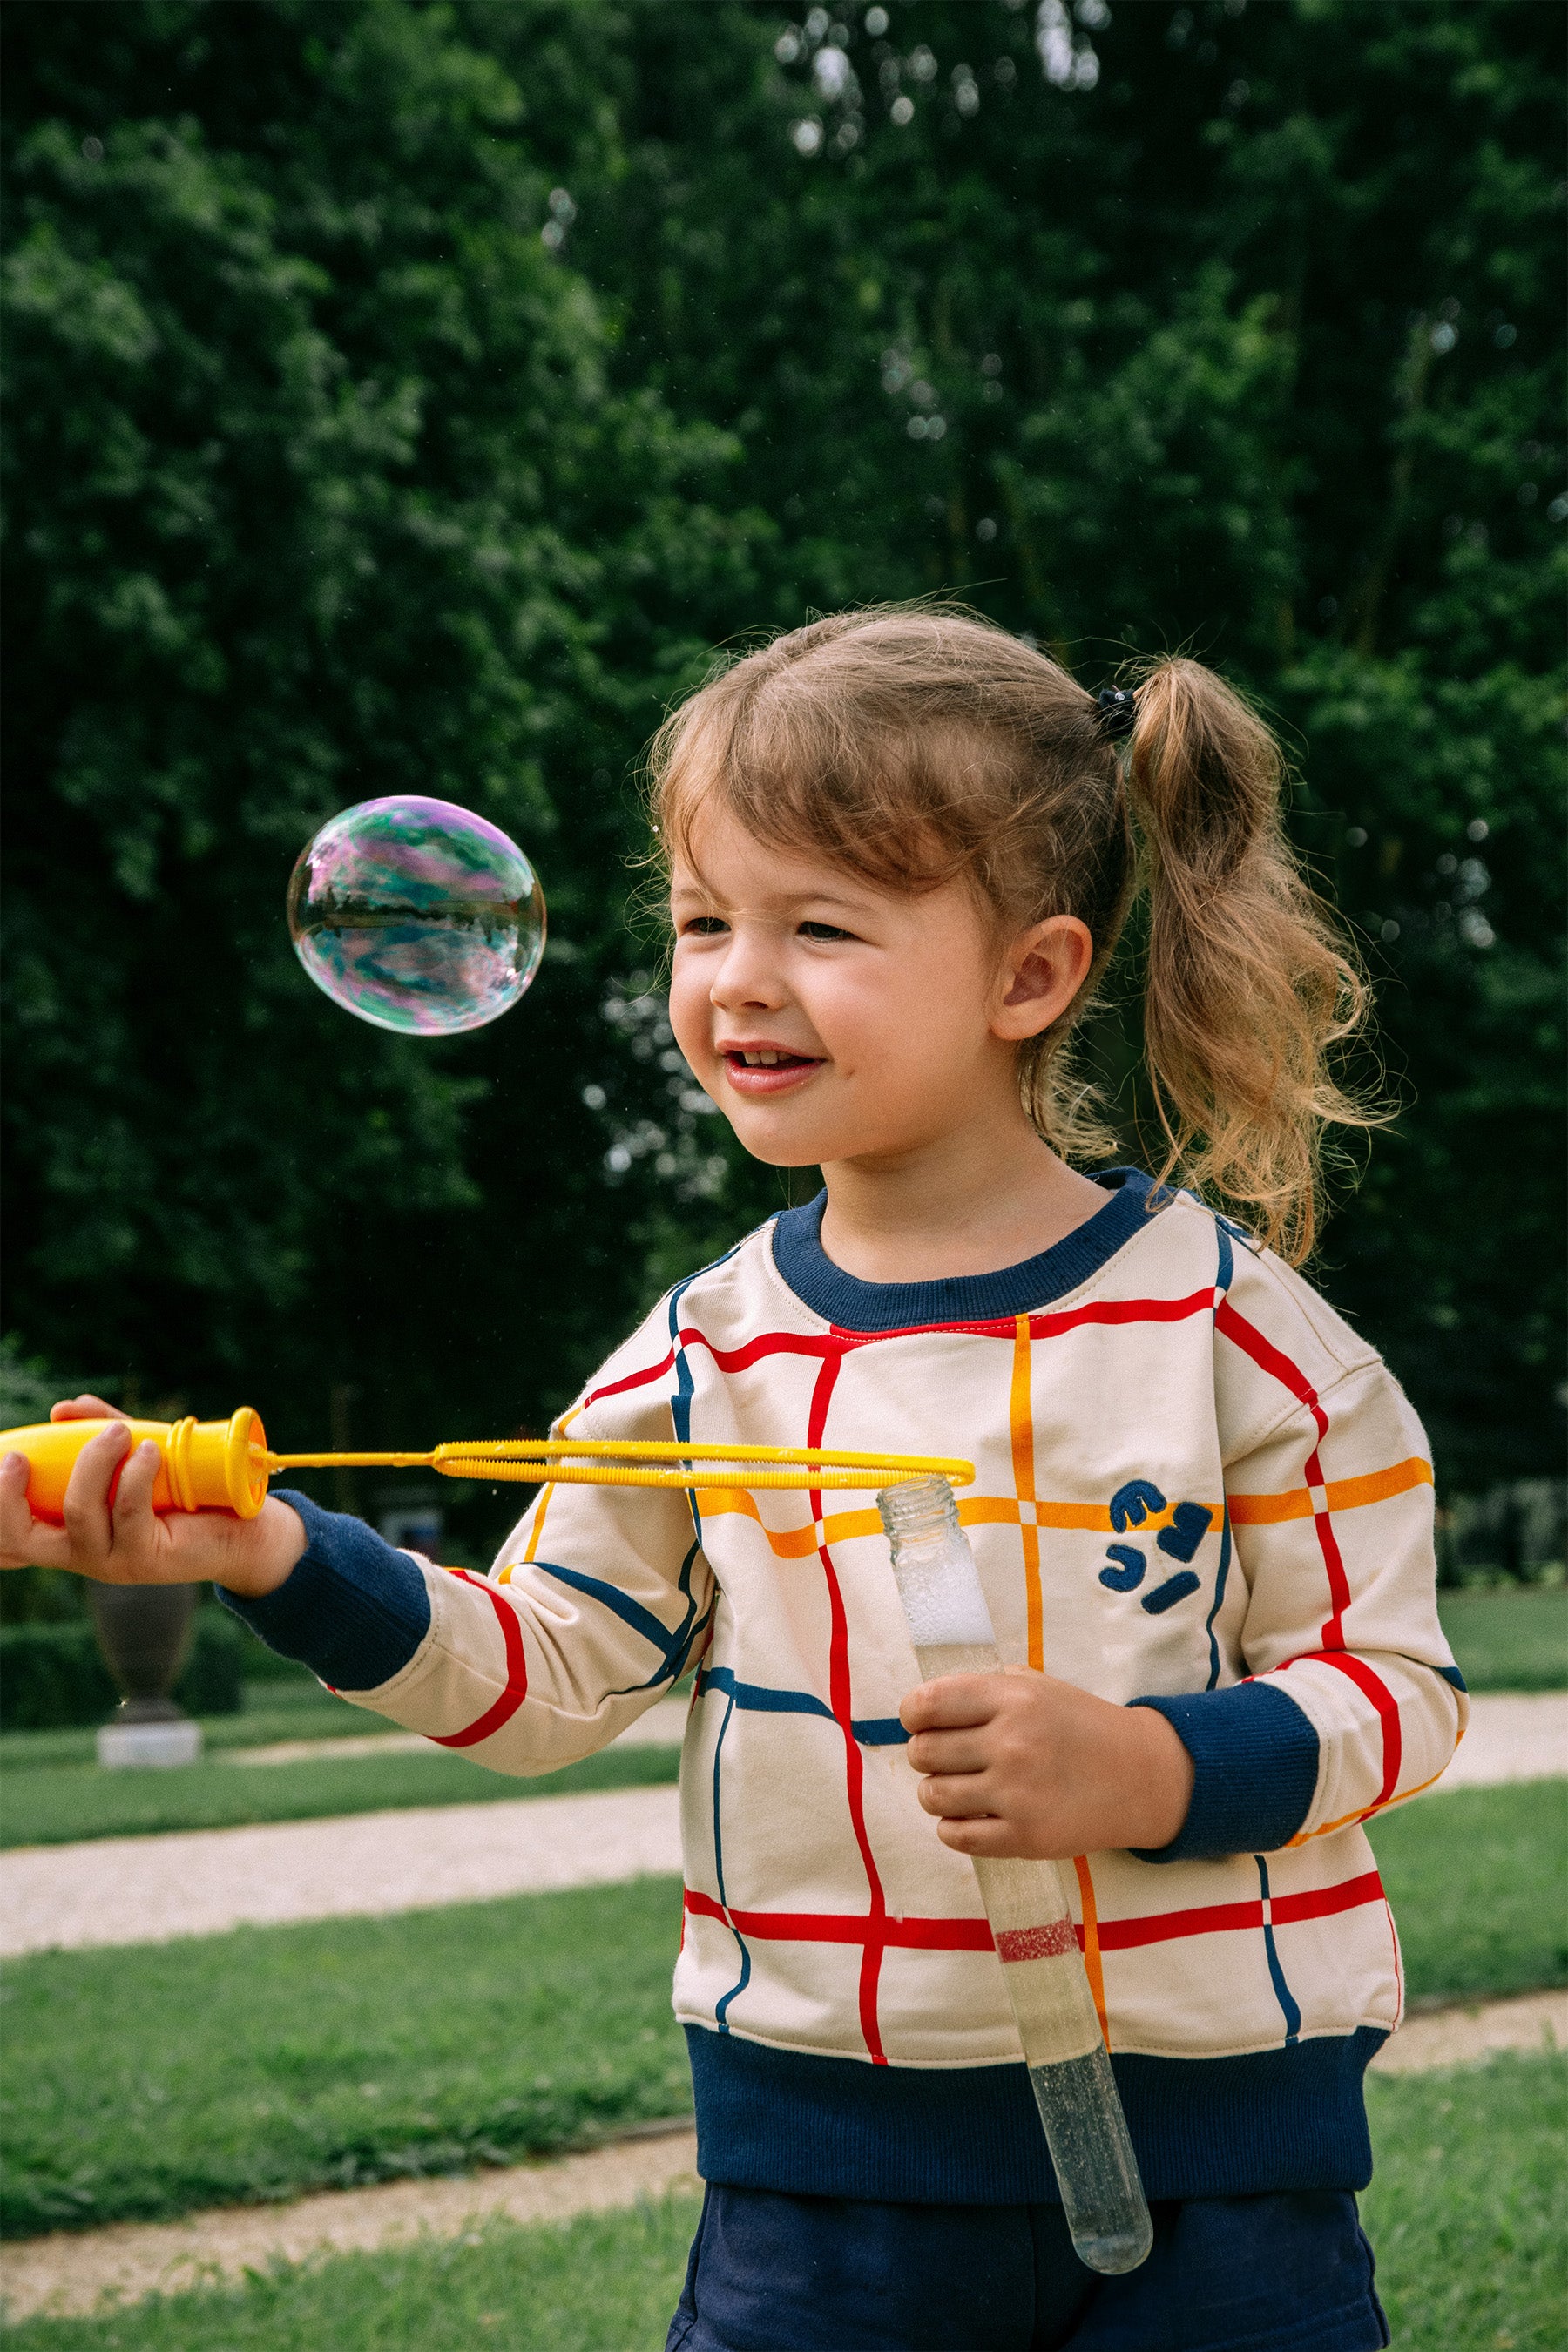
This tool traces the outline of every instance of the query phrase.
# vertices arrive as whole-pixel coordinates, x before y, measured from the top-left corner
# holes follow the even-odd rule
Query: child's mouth
[[[753,1097],[777,1095],[803,1084],[822,1064],[822,1059],[772,1047],[746,1048],[724,1048],[722,1055],[730,1085],[740,1094]]]

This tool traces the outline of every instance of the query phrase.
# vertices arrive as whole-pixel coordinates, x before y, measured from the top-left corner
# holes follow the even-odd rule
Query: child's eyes
[[[731,928],[728,920],[716,915],[700,915],[689,918],[680,924],[680,936],[689,938],[713,938],[727,935]],[[821,921],[802,921],[796,928],[796,935],[816,942],[828,942],[853,940],[856,935],[847,929]]]

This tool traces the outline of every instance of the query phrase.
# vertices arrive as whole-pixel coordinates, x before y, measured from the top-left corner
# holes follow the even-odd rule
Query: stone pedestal
[[[105,1768],[168,1767],[196,1762],[202,1751],[202,1731],[168,1696],[188,1654],[198,1588],[189,1585],[142,1586],[93,1584],[90,1591],[98,1641],[112,1676],[124,1696],[121,1708],[97,1736],[98,1761]]]
[[[192,1719],[172,1713],[170,1718],[128,1722],[121,1714],[97,1731],[97,1755],[100,1765],[109,1769],[136,1767],[166,1768],[191,1764],[200,1760],[203,1746],[202,1727]]]

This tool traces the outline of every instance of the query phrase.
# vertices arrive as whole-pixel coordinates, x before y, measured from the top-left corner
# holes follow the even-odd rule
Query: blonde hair
[[[1071,1072],[1069,1035],[1091,1006],[1137,895],[1148,903],[1143,1006],[1145,1060],[1166,1144],[1160,1181],[1174,1179],[1233,1202],[1261,1238],[1299,1264],[1313,1244],[1324,1127],[1378,1124],[1329,1074],[1329,1054],[1364,1021],[1368,991],[1334,918],[1306,884],[1283,831],[1281,751],[1247,702],[1212,671],[1184,657],[1157,660],[1142,675],[1124,759],[1106,738],[1097,700],[1057,662],[977,615],[945,605],[854,611],[813,622],[731,662],[668,717],[649,751],[650,806],[661,857],[689,853],[699,813],[714,799],[754,838],[781,846],[809,846],[876,887],[917,893],[964,877],[1000,931],[1010,937],[1051,915],[1073,915],[1087,924],[1094,947],[1089,974],[1070,1009],[1018,1051],[1021,1100],[1041,1139],[1070,1159],[1103,1159],[1116,1148],[1089,1086]]]

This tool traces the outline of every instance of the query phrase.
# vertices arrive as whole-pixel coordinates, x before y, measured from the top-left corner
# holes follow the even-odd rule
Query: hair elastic
[[[1132,731],[1136,718],[1136,698],[1133,689],[1108,688],[1099,691],[1097,698],[1100,728],[1106,738],[1112,741],[1120,741]]]

